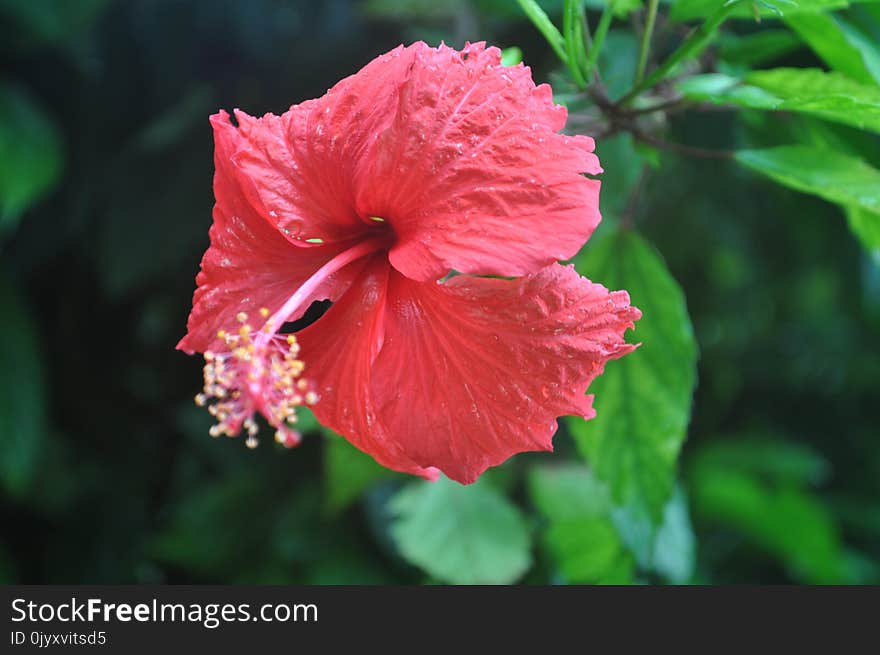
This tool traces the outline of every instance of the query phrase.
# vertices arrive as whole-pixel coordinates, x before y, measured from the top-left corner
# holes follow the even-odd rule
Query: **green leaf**
[[[785,18],[787,25],[830,67],[861,83],[870,84],[880,82],[880,53],[870,41],[835,15],[816,13],[803,13]]]
[[[743,150],[736,153],[737,161],[785,186],[821,197],[844,207],[851,229],[871,255],[876,258],[880,244],[880,170],[874,168],[861,159],[832,150],[824,150],[806,146],[794,145],[758,150]]]
[[[812,495],[791,487],[774,488],[764,485],[749,475],[713,466],[697,466],[692,474],[690,487],[696,512],[705,520],[725,525],[743,534],[751,543],[781,561],[795,579],[802,582],[820,584],[846,582],[846,568],[836,526],[824,505]]]
[[[744,473],[776,483],[793,484],[799,486],[814,485],[823,482],[829,476],[830,468],[827,460],[814,450],[803,444],[764,436],[738,435],[734,438],[712,440],[705,445],[693,459],[693,465],[717,468]]]
[[[501,62],[503,66],[514,66],[522,62],[522,52],[520,48],[515,46],[502,49],[501,58]]]
[[[734,104],[746,107],[771,110],[775,109],[782,100],[759,88],[743,84],[740,79],[722,73],[709,73],[689,77],[677,83],[675,88],[688,99],[719,104]]]
[[[613,14],[616,18],[625,18],[634,11],[640,8],[643,4],[643,0],[585,0],[584,4],[589,8],[596,11],[601,11],[609,6]]]
[[[793,145],[764,149],[738,151],[735,156],[737,161],[785,186],[814,195],[835,203],[864,210],[872,214],[880,214],[880,171],[858,158],[831,150],[822,150],[809,146]]]
[[[794,3],[790,0],[777,0],[771,9],[771,3],[762,3],[758,8],[758,15],[762,18],[779,18],[781,14],[787,16],[846,8],[851,3],[846,0],[798,0]],[[670,11],[670,19],[677,21],[687,21],[711,15],[715,11],[724,4],[724,0],[676,0],[673,4]],[[755,12],[750,1],[736,8],[730,17],[755,20]],[[866,2],[872,2],[876,0],[861,0]],[[860,0],[851,0],[858,3]]]
[[[753,16],[757,23],[761,21],[761,10],[768,10],[777,17],[784,17],[783,7],[786,9],[799,6],[797,0],[751,0],[751,7]]]
[[[0,82],[0,233],[10,230],[18,221],[22,213],[49,191],[57,181],[62,165],[62,154],[59,134],[53,123],[29,94],[21,88]]]
[[[600,578],[596,582],[596,584],[603,585],[630,585],[636,582],[635,575],[635,563],[633,559],[629,554],[624,552]]]
[[[416,482],[407,486],[389,501],[389,508],[396,517],[390,529],[403,557],[441,581],[456,584],[507,584],[518,580],[531,565],[530,536],[525,519],[517,508],[498,492],[481,481],[469,486],[463,486],[442,477],[438,482]]]
[[[602,81],[605,86],[610,97],[615,98],[623,95],[629,90],[636,70],[638,55],[639,43],[634,34],[627,30],[613,29],[608,32],[604,42],[604,46],[598,54],[598,67],[602,74]]]
[[[297,407],[297,416],[296,429],[302,433],[307,433],[321,429],[324,429],[319,423],[312,410],[306,406]]]
[[[610,573],[626,553],[611,521],[606,518],[583,518],[550,523],[544,535],[544,542],[548,550],[552,554],[561,574],[567,583],[576,584],[585,584],[597,582]]]
[[[12,497],[21,498],[28,496],[39,470],[42,452],[47,440],[45,385],[43,366],[34,324],[15,292],[4,279],[0,279],[0,333],[3,337],[0,341],[0,456],[0,487]]]
[[[787,143],[798,141],[801,154],[810,150],[815,153],[833,153],[840,157],[849,155],[852,161],[874,160],[880,153],[875,142],[852,128],[833,124],[807,116],[794,117],[783,123],[775,122],[771,125],[761,118],[765,115],[747,114],[753,132],[749,141],[761,143]],[[857,205],[849,206],[849,202],[859,202],[846,194],[838,194],[826,198],[842,205],[846,213],[851,230],[876,261],[880,264],[880,213]],[[833,190],[823,189],[821,184],[815,190],[795,186],[800,190],[820,195]],[[796,176],[800,173],[795,154],[792,159],[798,166],[790,172]],[[869,189],[873,177],[870,173],[867,185]],[[856,169],[864,168],[862,164],[857,163]]]
[[[880,7],[874,4],[874,10],[877,16],[874,25],[873,33],[867,31],[857,22],[848,16],[836,16],[836,21],[847,42],[859,51],[872,78],[875,82],[880,83],[880,44],[878,44],[877,37],[880,32]]]
[[[327,508],[332,512],[337,512],[346,508],[359,497],[362,493],[379,480],[386,479],[393,475],[391,471],[379,465],[368,455],[360,451],[350,444],[345,439],[326,429],[325,434],[324,470],[325,500]]]
[[[733,104],[756,109],[799,112],[835,122],[880,132],[880,88],[858,83],[841,74],[813,69],[780,68],[766,71],[754,71],[741,80],[721,74],[708,74],[691,77],[677,85],[680,92],[690,99],[711,102],[717,104]]]
[[[846,208],[846,213],[850,228],[860,241],[876,263],[880,264],[880,213],[868,211],[859,207],[850,206]]]
[[[611,508],[606,486],[595,478],[586,466],[574,462],[560,466],[532,468],[528,478],[530,497],[534,505],[543,516],[552,521],[563,521],[581,518],[592,518],[606,516]]]
[[[626,551],[609,516],[611,505],[605,485],[599,482],[584,465],[568,464],[560,466],[535,468],[530,472],[528,480],[531,500],[540,513],[549,521],[542,537],[542,542],[567,583],[596,583],[608,578],[619,579],[621,563],[629,561],[628,572],[632,572],[632,559]]]
[[[614,507],[608,495],[606,485],[597,480],[585,466],[578,464],[567,464],[560,466],[535,468],[529,474],[529,491],[532,502],[549,524],[543,541],[567,582],[578,583],[610,581],[631,581],[634,564],[631,552],[643,568],[655,571],[674,584],[686,582],[692,577],[695,559],[695,541],[683,490],[677,489],[663,511],[663,522],[656,531],[649,522],[634,520],[626,512]],[[623,580],[619,574],[622,566],[629,572]],[[608,527],[613,531],[614,539],[609,538]]]
[[[664,509],[662,524],[657,532],[652,555],[652,568],[669,582],[675,584],[683,584],[690,581],[694,573],[696,558],[696,541],[691,524],[685,492],[678,486]]]
[[[799,40],[786,29],[766,29],[752,34],[744,35],[723,34],[719,40],[719,55],[722,60],[728,63],[748,67],[756,67],[772,61],[791,53],[800,47]]]
[[[645,161],[639,149],[639,145],[628,132],[621,132],[613,136],[599,141],[596,145],[596,153],[605,171],[614,171],[614,175],[603,175],[600,199],[600,207],[604,221],[618,219],[623,213],[634,189],[640,179]]]
[[[870,109],[876,109],[880,101],[880,90],[875,85],[858,83],[843,75],[814,68],[778,68],[767,70],[753,71],[744,78],[746,83],[762,88],[787,101],[797,100],[805,103],[809,99],[819,98],[824,95],[838,96],[842,99],[849,99],[854,105],[863,104]]]
[[[611,289],[627,289],[634,305],[641,309],[643,316],[636,326],[634,337],[642,346],[619,361],[612,361],[590,387],[590,392],[595,393],[597,417],[591,421],[569,418],[567,422],[580,450],[591,464],[596,475],[609,485],[614,501],[635,517],[644,517],[654,524],[660,523],[663,509],[673,490],[678,453],[686,434],[696,376],[697,348],[682,291],[670,274],[658,253],[631,230],[619,230],[597,243],[591,242],[574,261],[579,272]]]

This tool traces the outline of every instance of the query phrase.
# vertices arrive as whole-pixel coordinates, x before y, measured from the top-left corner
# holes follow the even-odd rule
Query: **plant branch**
[[[684,155],[698,158],[711,159],[721,159],[726,160],[733,159],[734,153],[730,151],[709,149],[682,144],[663,140],[645,133],[639,129],[631,126],[630,131],[636,139],[654,147]]]
[[[624,106],[633,100],[636,96],[660,82],[680,63],[699,55],[711,42],[718,29],[731,13],[743,0],[729,0],[688,36],[670,56],[648,76],[635,84],[631,90],[619,101],[619,105]]]

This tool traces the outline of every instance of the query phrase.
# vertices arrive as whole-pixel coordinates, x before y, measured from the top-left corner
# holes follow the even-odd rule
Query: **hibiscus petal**
[[[240,146],[241,135],[229,121],[228,114],[221,112],[211,118],[215,134],[215,165],[214,190],[216,201],[210,233],[211,244],[203,257],[193,300],[193,308],[188,320],[188,333],[176,347],[189,353],[203,352],[223,343],[216,338],[219,330],[237,326],[235,316],[239,312],[253,313],[252,325],[256,328],[263,322],[256,310],[265,307],[273,313],[309,277],[326,262],[350,244],[346,243],[316,247],[296,247],[289,242],[271,225],[259,216],[247,199],[244,187],[248,183],[238,176],[230,155]],[[329,277],[315,292],[303,306],[302,313],[312,300],[328,298],[334,299],[344,291],[358,271],[360,266],[353,265]]]
[[[592,397],[585,395],[588,385],[603,369],[606,362],[632,351],[636,347],[624,342],[623,334],[641,316],[624,291],[612,292],[579,276],[573,268],[554,264],[536,274],[516,280],[486,279],[457,276],[443,284],[419,283],[393,272],[389,279],[382,351],[373,365],[371,384],[374,405],[383,424],[409,458],[423,466],[435,466],[460,483],[472,483],[486,468],[501,463],[517,452],[550,450],[559,415],[573,414],[593,418]]]
[[[575,254],[599,223],[598,198],[599,182],[582,176],[601,172],[592,138],[557,134],[566,121],[566,108],[553,104],[550,86],[533,84],[529,67],[502,67],[499,49],[473,43],[460,52],[443,45],[434,49],[422,42],[384,54],[328,91],[323,97],[296,105],[281,116],[269,114],[257,119],[237,110],[242,140],[234,154],[238,173],[250,182],[243,189],[257,212],[297,242],[319,239],[325,243],[362,236],[367,232],[392,227],[398,239],[389,256],[394,267],[416,280],[439,279],[451,269],[473,274],[523,275]]]
[[[527,66],[502,67],[499,49],[473,43],[460,52],[445,46],[433,48],[418,42],[405,50],[412,60],[399,87],[389,86],[372,68],[368,74],[377,76],[370,95],[383,103],[387,97],[397,98],[394,119],[365,154],[368,171],[358,183],[357,212],[362,215],[379,216],[390,222],[399,240],[389,254],[394,267],[417,281],[439,279],[451,269],[466,273],[517,276],[537,271],[556,260],[572,258],[600,221],[598,206],[599,182],[582,176],[601,172],[590,137],[558,135],[566,120],[566,108],[553,104],[550,86],[535,86]],[[357,131],[364,127],[353,122],[350,129]],[[367,76],[367,68],[357,76]]]
[[[296,334],[306,366],[304,376],[315,383],[320,399],[312,409],[320,422],[344,436],[356,447],[370,454],[380,463],[389,468],[434,479],[438,476],[436,470],[415,463],[385,429],[378,417],[370,391],[373,361],[382,346],[388,282],[390,267],[382,254],[372,258],[362,271],[358,279],[338,301],[317,322]]]
[[[358,214],[355,207],[355,188],[370,146],[393,119],[397,105],[396,92],[414,55],[401,47],[375,59],[358,73],[339,82],[322,97],[296,105],[280,116],[267,114],[261,118],[254,118],[240,111],[235,114],[245,140],[234,157],[242,173],[251,181],[254,195],[251,199],[262,215],[295,240],[320,239],[327,242],[354,238],[378,227],[367,214]]]

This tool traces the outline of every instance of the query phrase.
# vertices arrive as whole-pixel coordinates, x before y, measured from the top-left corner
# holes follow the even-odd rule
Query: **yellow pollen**
[[[235,437],[244,432],[247,448],[256,448],[259,425],[255,419],[258,412],[280,433],[280,444],[290,447],[299,443],[300,435],[284,426],[297,423],[296,408],[305,404],[313,404],[320,399],[308,381],[301,378],[306,364],[296,357],[301,349],[294,334],[267,335],[262,332],[256,337],[245,312],[239,312],[236,317],[239,327],[231,333],[221,329],[216,335],[228,346],[224,353],[205,351],[204,390],[193,398],[197,405],[206,407],[216,422],[208,432],[213,437],[226,436]],[[260,308],[260,314],[265,317],[268,313],[268,308]],[[270,319],[263,325],[263,330],[274,321]]]
[[[293,447],[301,441],[302,435],[287,425],[287,421],[295,416],[295,408],[304,403],[320,402],[318,394],[311,385],[299,382],[307,364],[297,358],[300,351],[296,336],[277,333],[286,319],[294,316],[327,278],[359,258],[386,249],[388,242],[377,227],[375,234],[333,257],[319,268],[270,316],[268,307],[260,307],[245,300],[239,307],[258,313],[264,320],[253,329],[248,323],[248,313],[240,310],[235,316],[237,323],[232,335],[222,332],[225,347],[204,370],[204,395],[218,421],[210,433],[237,436],[244,430],[247,434],[247,446],[256,445],[257,424],[250,422],[259,415],[283,435],[285,447]],[[310,243],[322,243],[322,238],[305,239]],[[268,332],[263,331],[267,325],[274,322],[276,326]],[[386,222],[380,217],[372,217],[378,222]],[[301,237],[292,234],[291,239]]]

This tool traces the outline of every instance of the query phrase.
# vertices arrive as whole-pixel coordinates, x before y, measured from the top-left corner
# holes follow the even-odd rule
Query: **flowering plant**
[[[418,43],[381,56],[318,99],[293,106],[286,114],[253,118],[237,110],[235,127],[224,111],[212,118],[216,145],[215,206],[210,247],[204,257],[187,334],[178,347],[206,354],[205,391],[196,398],[199,405],[215,398],[213,435],[247,433],[254,446],[259,413],[275,428],[279,444],[297,445],[295,406],[309,404],[320,421],[390,468],[435,479],[438,470],[463,483],[473,482],[484,470],[526,450],[551,450],[558,415],[595,416],[586,388],[608,361],[632,351],[622,334],[640,315],[624,291],[613,293],[555,262],[575,255],[599,222],[598,182],[583,175],[601,172],[590,137],[560,135],[567,111],[553,103],[549,86],[534,86],[528,67],[503,67],[500,50],[473,43],[460,51]],[[301,318],[313,300],[334,301],[326,314],[297,334],[279,335],[284,325]]]
[[[361,0],[208,3],[197,0],[148,2],[0,2],[0,249],[0,510],[9,526],[0,542],[0,583],[579,583],[880,582],[880,442],[876,440],[880,315],[880,3],[861,0]]]

